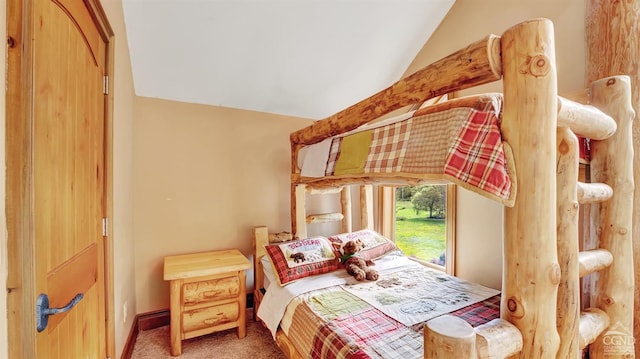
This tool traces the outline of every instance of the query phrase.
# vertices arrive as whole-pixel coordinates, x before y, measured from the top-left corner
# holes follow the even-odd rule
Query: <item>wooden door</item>
[[[106,216],[106,117],[107,103],[106,86],[108,37],[96,16],[97,1],[69,0],[37,0],[23,3],[23,38],[33,40],[24,42],[22,60],[16,67],[21,68],[23,89],[8,87],[7,100],[21,95],[22,109],[7,110],[8,146],[8,188],[23,190],[25,194],[13,201],[15,193],[8,197],[8,225],[10,241],[29,241],[33,246],[16,245],[20,263],[10,263],[10,271],[26,269],[30,275],[21,277],[19,284],[24,288],[21,309],[23,317],[39,319],[37,306],[46,301],[51,308],[63,308],[76,297],[76,304],[68,310],[55,315],[43,316],[38,329],[33,320],[14,318],[30,334],[23,334],[26,345],[22,348],[10,348],[10,353],[22,357],[33,356],[40,358],[107,358],[106,253],[108,246],[103,231],[103,220]],[[9,138],[12,125],[22,130],[18,135],[26,145],[18,146]],[[13,76],[10,59],[7,77],[11,80]],[[21,159],[21,164],[12,163],[13,155]],[[22,173],[15,165],[24,166]]]

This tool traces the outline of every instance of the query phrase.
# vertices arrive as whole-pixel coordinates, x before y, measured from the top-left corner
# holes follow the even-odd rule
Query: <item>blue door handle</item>
[[[59,308],[49,308],[49,300],[47,294],[40,294],[37,300],[36,307],[36,311],[37,331],[41,332],[47,327],[48,321],[48,316],[66,312],[72,308],[83,298],[83,294],[79,292],[66,306]]]

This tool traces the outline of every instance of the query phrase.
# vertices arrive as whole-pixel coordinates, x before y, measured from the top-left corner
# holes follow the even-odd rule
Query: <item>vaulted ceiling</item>
[[[456,0],[123,0],[124,12],[136,94],[140,96],[258,111],[314,119],[321,119],[373,94],[398,80]]]

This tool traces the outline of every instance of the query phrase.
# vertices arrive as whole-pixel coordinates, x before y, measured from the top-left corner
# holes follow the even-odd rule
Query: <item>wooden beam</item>
[[[558,127],[569,127],[575,134],[587,138],[599,140],[609,138],[616,130],[616,123],[612,118],[593,106],[581,104],[558,96]]]
[[[329,186],[334,184],[337,185],[355,185],[374,184],[392,186],[415,186],[421,184],[448,184],[450,181],[443,179],[442,174],[428,174],[406,173],[394,173],[391,178],[389,173],[368,173],[364,175],[356,175],[334,176],[329,178],[325,177],[319,177],[317,178],[292,176],[292,183],[304,184],[308,184],[315,187]]]
[[[578,182],[577,189],[578,202],[582,204],[602,202],[610,199],[613,195],[613,189],[609,185],[602,183],[590,183]]]
[[[578,252],[579,273],[579,277],[583,277],[587,275],[603,269],[609,266],[613,261],[613,255],[609,251],[602,249],[595,249]]]
[[[332,194],[337,194],[341,192],[342,191],[342,187],[341,186],[331,187],[327,187],[317,188],[308,186],[306,190],[307,193],[311,195]]]
[[[309,145],[320,141],[326,138],[352,130],[385,114],[394,110],[452,92],[499,80],[501,76],[500,49],[500,38],[494,35],[490,35],[482,40],[476,42],[398,81],[391,86],[354,105],[327,118],[311,125],[290,135],[293,150],[297,149],[296,145]]]
[[[476,333],[476,349],[479,358],[508,358],[518,353],[522,350],[523,340],[522,335],[516,327],[507,321],[500,319],[495,319],[487,323],[477,326],[474,330]]]
[[[610,322],[608,315],[602,310],[595,308],[589,308],[582,312],[579,321],[580,345],[581,349],[585,349],[587,345],[594,343],[597,337],[609,326]]]
[[[306,223],[312,224],[313,223],[324,223],[340,221],[345,217],[342,213],[323,213],[321,214],[311,214],[307,216],[306,217]]]

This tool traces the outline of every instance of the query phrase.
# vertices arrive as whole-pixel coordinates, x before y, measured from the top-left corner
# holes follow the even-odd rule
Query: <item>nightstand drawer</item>
[[[185,333],[226,323],[237,321],[239,314],[239,307],[237,302],[233,302],[227,304],[186,311],[183,314],[182,322],[183,326],[183,330]]]
[[[183,301],[185,305],[193,305],[204,302],[221,300],[235,298],[238,296],[240,288],[240,279],[236,276],[233,277],[221,278],[183,284]]]

